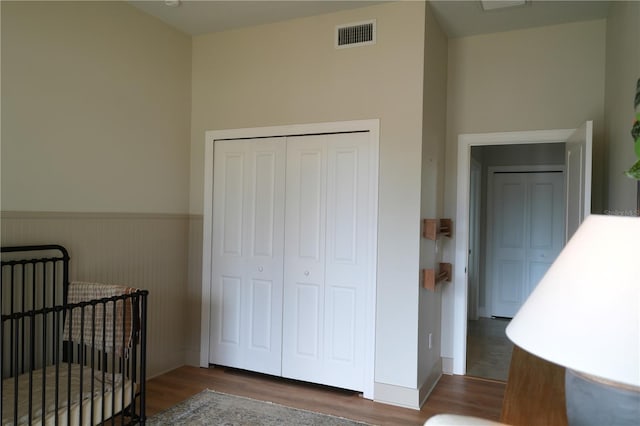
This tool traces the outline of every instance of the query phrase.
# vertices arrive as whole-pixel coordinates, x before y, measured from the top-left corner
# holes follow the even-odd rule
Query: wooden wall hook
[[[451,219],[423,219],[423,229],[422,233],[423,237],[432,240],[436,240],[440,236],[452,237],[452,229],[453,227]]]
[[[435,269],[422,269],[422,286],[429,290],[434,291],[437,284],[443,281],[451,282],[451,277],[452,267],[451,263],[439,263],[439,267],[437,275]]]

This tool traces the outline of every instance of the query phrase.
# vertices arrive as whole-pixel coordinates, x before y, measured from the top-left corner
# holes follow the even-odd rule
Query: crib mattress
[[[131,403],[132,381],[125,378],[123,383],[123,377],[120,373],[115,375],[115,380],[111,373],[105,373],[103,394],[102,371],[94,370],[93,387],[92,393],[91,380],[92,369],[75,364],[71,365],[71,372],[68,364],[62,364],[59,369],[58,404],[57,414],[55,408],[55,367],[51,366],[47,367],[45,372],[46,394],[45,399],[46,411],[44,425],[55,425],[57,416],[58,424],[65,425],[69,424],[78,425],[96,425],[123,410],[123,391],[125,408]],[[43,370],[34,370],[32,377],[32,394],[31,423],[29,423],[29,373],[18,376],[18,425],[42,425],[42,396]],[[9,378],[2,381],[2,426],[14,426],[14,410],[15,378]],[[69,375],[71,379],[71,409],[67,408]],[[80,380],[81,376],[83,384],[82,397],[80,390]],[[91,406],[95,411],[91,420]],[[82,424],[80,420],[80,412],[82,412]],[[103,400],[104,402],[104,418],[103,415]]]

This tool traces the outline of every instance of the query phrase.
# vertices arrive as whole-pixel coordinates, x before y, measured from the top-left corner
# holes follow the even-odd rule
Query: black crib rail
[[[70,258],[67,250],[62,245],[31,245],[29,246],[17,246],[1,247],[0,252],[4,255],[2,261],[2,275],[0,279],[2,283],[2,314],[13,313],[66,304],[69,281],[69,262]],[[6,295],[10,296],[9,310],[5,310]],[[30,286],[32,298],[26,297]],[[9,276],[4,276],[7,269]],[[41,300],[36,296],[41,295]],[[31,257],[29,253],[35,253]],[[36,253],[41,255],[36,257]]]
[[[127,294],[71,304],[67,303],[69,284],[69,255],[64,247],[57,245],[38,245],[22,247],[2,247],[1,295],[2,323],[0,330],[2,377],[0,415],[3,424],[31,424],[35,422],[58,424],[145,424],[146,341],[147,290],[138,290]],[[116,326],[121,326],[124,331],[129,321],[132,327],[131,346],[127,345],[128,336],[122,331],[122,342],[116,342]],[[74,334],[72,316],[75,311],[79,322],[79,333]],[[26,418],[20,418],[18,406],[27,403]],[[115,319],[110,322],[112,330],[98,327],[108,325],[107,315]],[[72,416],[73,406],[79,407],[76,415]],[[100,402],[96,403],[93,397],[102,395]],[[33,390],[38,384],[42,389],[41,393]],[[85,330],[89,330],[90,337],[86,337]],[[111,340],[106,337],[111,330]],[[72,370],[76,376],[72,381]],[[53,389],[53,395],[47,388]]]

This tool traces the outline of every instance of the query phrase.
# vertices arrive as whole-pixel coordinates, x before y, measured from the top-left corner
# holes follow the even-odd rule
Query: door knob
[[[263,267],[261,266],[259,266],[258,269],[259,272],[262,272],[263,271]]]
[[[309,271],[305,271],[304,274],[305,276],[309,276]]]

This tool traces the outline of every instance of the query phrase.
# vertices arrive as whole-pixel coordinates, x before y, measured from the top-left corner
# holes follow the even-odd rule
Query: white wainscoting
[[[199,336],[199,300],[192,300],[195,295],[188,291],[188,267],[190,215],[158,214],[2,212],[1,217],[1,245],[19,245],[52,243],[64,245],[70,253],[70,279],[76,280],[123,284],[149,290],[147,376],[152,377],[185,364],[187,346],[192,337]],[[191,311],[198,313],[197,318],[191,318]]]

